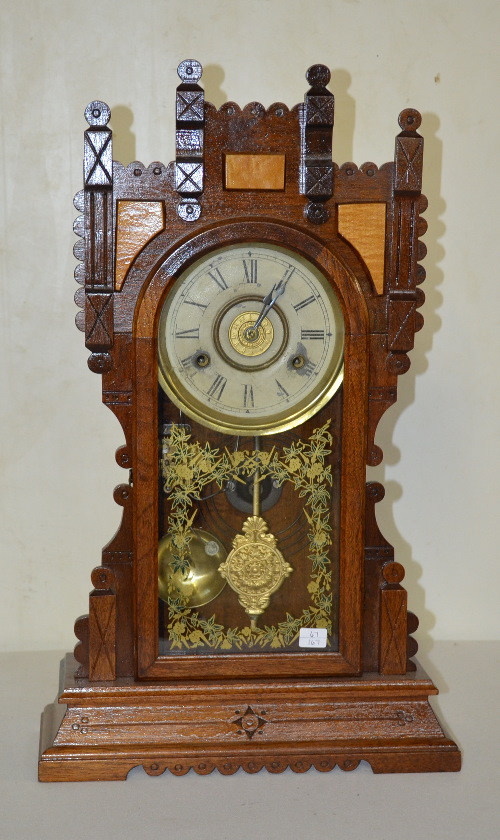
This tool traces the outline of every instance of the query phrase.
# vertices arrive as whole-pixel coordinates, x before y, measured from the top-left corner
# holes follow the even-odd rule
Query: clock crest
[[[204,99],[201,64],[190,59],[180,63],[176,103],[176,158],[171,164],[134,162],[125,167],[113,160],[109,107],[95,100],[85,110],[84,189],[75,196],[77,245],[77,326],[84,331],[90,369],[102,375],[103,400],[121,422],[127,442],[115,454],[130,479],[115,490],[115,499],[124,509],[121,525],[93,572],[88,615],[76,621],[77,647],[66,659],[59,700],[43,714],[39,774],[42,781],[124,778],[138,764],[151,774],[269,769],[351,769],[366,759],[376,773],[459,770],[459,748],[444,735],[427,699],[438,690],[414,663],[416,618],[408,612],[403,569],[376,525],[375,504],[383,498],[383,486],[366,482],[366,465],[378,465],[383,454],[373,441],[379,419],[397,398],[397,377],[407,370],[415,333],[424,324],[420,313],[425,199],[421,194],[423,142],[418,111],[406,109],[400,115],[393,163],[337,166],[332,160],[334,102],[325,65],[310,67],[305,102],[297,106],[225,103],[218,111]]]

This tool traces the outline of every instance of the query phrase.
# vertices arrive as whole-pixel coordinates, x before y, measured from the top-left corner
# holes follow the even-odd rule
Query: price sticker
[[[301,628],[299,636],[299,647],[306,648],[325,648],[327,645],[327,628]]]

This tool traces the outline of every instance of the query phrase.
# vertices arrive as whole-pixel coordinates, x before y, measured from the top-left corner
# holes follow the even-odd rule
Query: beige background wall
[[[399,110],[410,105],[423,111],[427,158],[424,188],[430,199],[425,318],[408,374],[400,380],[400,402],[385,416],[376,439],[386,452],[385,464],[370,474],[386,483],[386,500],[379,505],[379,522],[406,567],[411,609],[421,616],[420,642],[428,649],[434,639],[499,638],[497,561],[499,400],[498,140],[499,0],[349,0],[190,0],[87,0],[86,4],[67,0],[2,0],[0,30],[2,148],[1,353],[1,649],[72,648],[74,619],[86,610],[91,571],[119,521],[120,510],[112,500],[112,489],[126,475],[114,463],[114,451],[123,441],[116,419],[100,403],[100,378],[88,371],[82,334],[74,327],[73,195],[81,186],[83,111],[88,102],[99,97],[112,107],[116,159],[169,162],[175,153],[173,111],[177,63],[188,56],[202,61],[207,98],[218,105],[227,100],[297,103],[306,91],[305,70],[316,61],[330,65],[337,104],[334,157],[337,163],[391,160]]]

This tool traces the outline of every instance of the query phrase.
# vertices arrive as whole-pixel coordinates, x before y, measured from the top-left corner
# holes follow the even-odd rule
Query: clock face
[[[344,333],[342,312],[329,281],[314,265],[297,254],[276,246],[259,243],[245,243],[212,252],[188,268],[175,282],[164,303],[160,317],[158,342],[160,383],[173,402],[190,417],[203,425],[232,434],[268,434],[294,427],[314,414],[333,394],[341,383]]]

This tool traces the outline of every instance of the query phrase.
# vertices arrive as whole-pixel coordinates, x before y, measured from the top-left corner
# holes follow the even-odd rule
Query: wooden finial
[[[98,126],[105,127],[109,121],[111,114],[109,106],[105,103],[101,101],[93,101],[87,105],[84,114],[87,121],[90,126]]]
[[[201,64],[196,60],[192,59],[188,59],[181,62],[177,68],[177,72],[182,82],[185,83],[196,84],[201,78],[203,69]]]
[[[322,64],[314,64],[306,71],[306,79],[312,88],[322,87],[326,87],[330,81],[331,77],[331,73],[328,67]]]

